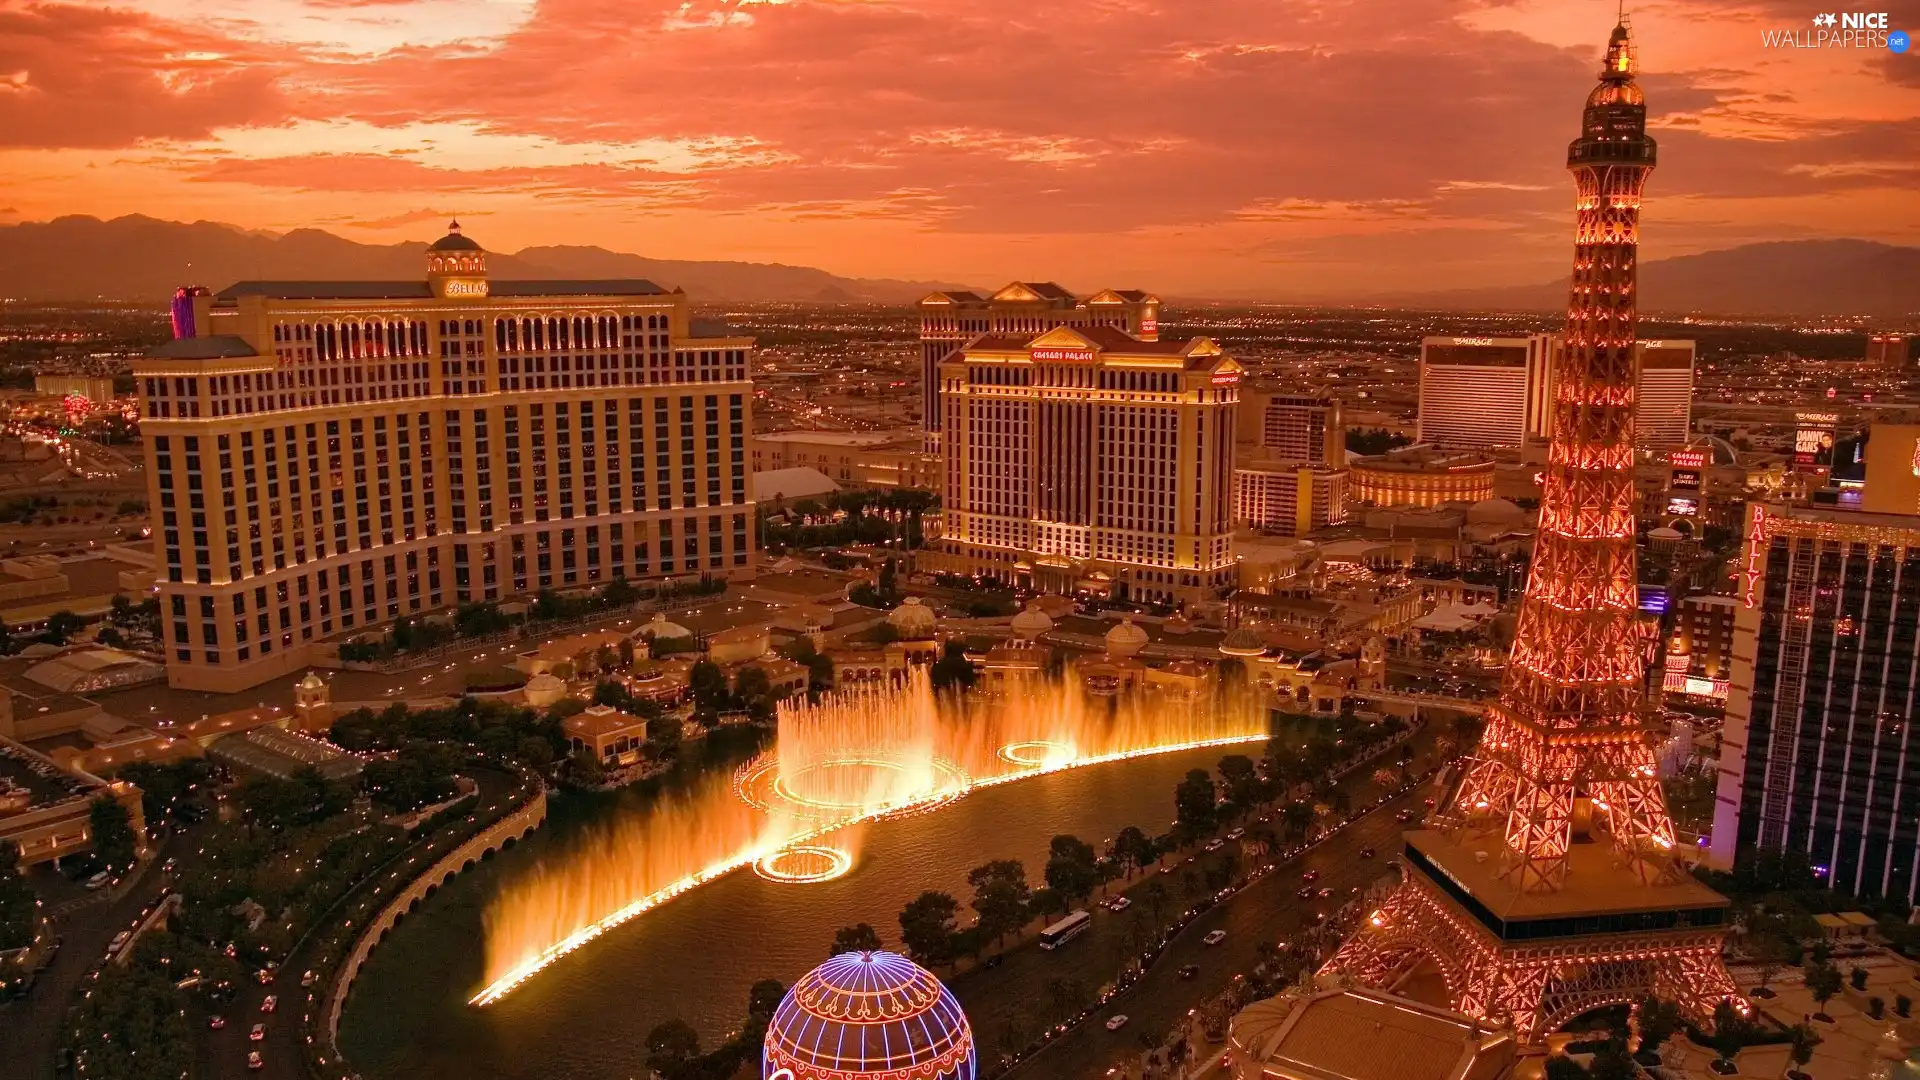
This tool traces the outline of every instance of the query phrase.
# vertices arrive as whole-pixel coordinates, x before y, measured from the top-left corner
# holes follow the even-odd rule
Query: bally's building
[[[1235,425],[1242,368],[1210,340],[1152,341],[1112,326],[1059,326],[1042,333],[980,335],[949,355],[938,367],[944,470],[944,539],[929,568],[997,579],[1044,591],[1176,604],[1211,598],[1235,582],[1232,542]]]
[[[169,682],[178,688],[235,692],[307,666],[327,643],[386,628],[392,621],[458,605],[593,587],[615,580],[734,574],[750,567],[753,546],[744,444],[751,427],[750,339],[695,323],[683,295],[642,280],[507,281],[488,278],[485,251],[455,225],[425,252],[424,278],[410,281],[245,281],[214,294],[186,289],[175,300],[175,339],[136,363]]]

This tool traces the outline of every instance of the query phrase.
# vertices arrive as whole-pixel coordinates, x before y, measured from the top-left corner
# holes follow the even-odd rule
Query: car
[[[109,876],[108,872],[103,870],[96,873],[86,880],[85,887],[90,891],[99,889],[107,885],[109,881]]]
[[[169,858],[162,863],[160,868],[163,873],[171,873],[177,868],[177,860],[173,858]]]
[[[1109,905],[1111,910],[1117,912],[1127,910],[1133,902],[1125,896],[1120,896],[1113,899]]]
[[[271,967],[261,969],[254,974],[257,982],[262,985],[269,985],[273,983],[275,976],[275,972]]]
[[[317,980],[317,973],[310,969],[303,974],[300,984],[303,988],[311,987]]]
[[[249,1040],[256,1042],[263,1041],[266,1033],[266,1025],[263,1023],[257,1023],[250,1028],[249,1036]]]
[[[1212,852],[1220,850],[1224,845],[1225,841],[1217,838],[1208,842],[1204,847],[1205,851]]]
[[[1309,900],[1314,898],[1315,894],[1315,889],[1309,885],[1301,888],[1296,894],[1297,898],[1304,900]]]
[[[1227,839],[1232,840],[1239,840],[1244,836],[1246,831],[1244,827],[1236,827],[1227,834]]]
[[[1317,894],[1319,898],[1323,899],[1331,897],[1333,893],[1332,889],[1327,887],[1323,887],[1319,889]]]
[[[1397,822],[1404,823],[1411,821],[1415,816],[1415,812],[1410,809],[1403,809],[1395,813],[1395,818]]]
[[[223,1015],[215,1014],[209,1017],[208,1024],[210,1030],[219,1030],[224,1028],[227,1022]]]
[[[1227,932],[1223,929],[1216,929],[1203,937],[1203,943],[1208,946],[1214,946],[1219,944],[1225,940],[1227,936]]]
[[[1432,798],[1427,798],[1422,801],[1425,808],[1430,810],[1436,807],[1436,801]]]
[[[1184,981],[1190,981],[1196,978],[1200,971],[1199,965],[1189,964],[1180,968],[1177,973],[1179,978]]]
[[[1360,859],[1370,859],[1375,857],[1376,852],[1374,848],[1370,847],[1364,847],[1359,852]]]
[[[990,969],[999,967],[1004,961],[1004,954],[995,954],[985,958],[982,962],[982,967]]]
[[[1305,883],[1311,883],[1317,880],[1320,876],[1318,871],[1310,869],[1303,873],[1302,880]]]
[[[247,1058],[248,1068],[251,1070],[260,1070],[264,1068],[264,1059],[259,1051],[250,1051]]]
[[[109,951],[116,952],[123,948],[132,937],[131,931],[121,931],[115,935],[110,944]]]
[[[277,997],[274,995],[268,995],[263,1000],[260,1007],[260,1012],[270,1014],[274,1012],[277,1006]]]
[[[1124,1027],[1129,1022],[1129,1017],[1125,1014],[1117,1014],[1107,1020],[1105,1025],[1108,1031],[1117,1031]]]

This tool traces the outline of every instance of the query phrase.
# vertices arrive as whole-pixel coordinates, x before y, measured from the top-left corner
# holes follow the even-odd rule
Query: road
[[[27,997],[0,1007],[0,1080],[53,1080],[55,1057],[67,1008],[74,1003],[88,973],[105,958],[109,944],[118,932],[132,928],[144,908],[164,892],[167,882],[156,865],[149,865],[138,881],[121,896],[104,902],[77,907],[65,918],[56,922],[55,931],[64,940],[59,952]],[[197,845],[202,825],[175,832],[162,841],[151,859],[161,860]]]
[[[1249,972],[1260,962],[1256,947],[1264,940],[1288,944],[1302,939],[1316,911],[1331,912],[1391,872],[1387,861],[1401,850],[1400,833],[1407,827],[1394,819],[1396,809],[1419,807],[1431,791],[1424,784],[1395,799],[1198,918],[1168,948],[1144,977],[1096,1019],[1081,1025],[1026,1062],[1014,1074],[1022,1079],[1042,1076],[1078,1080],[1105,1077],[1112,1066],[1139,1060],[1141,1031],[1158,1038],[1184,1020],[1190,1009],[1222,992],[1236,975]],[[1332,889],[1332,898],[1304,901],[1296,897],[1306,870],[1319,872],[1314,887]],[[1126,1014],[1130,1021],[1118,1032],[1108,1031],[1099,1019],[1118,1013]],[[1201,939],[1216,928],[1228,932],[1219,946],[1206,947]],[[1191,982],[1179,978],[1179,968],[1196,964],[1201,971]],[[1374,859],[1359,858],[1360,849],[1375,848]]]

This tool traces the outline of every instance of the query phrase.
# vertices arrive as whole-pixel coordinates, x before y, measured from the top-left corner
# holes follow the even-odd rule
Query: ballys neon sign
[[[1746,564],[1743,572],[1744,582],[1743,604],[1750,609],[1756,606],[1759,580],[1762,573],[1761,568],[1765,557],[1764,546],[1767,540],[1767,517],[1765,505],[1755,504],[1750,510],[1750,522],[1746,543]]]

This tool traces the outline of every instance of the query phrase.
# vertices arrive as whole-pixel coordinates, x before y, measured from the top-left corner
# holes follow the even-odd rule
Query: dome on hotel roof
[[[1010,622],[1010,629],[1016,637],[1034,641],[1054,628],[1054,620],[1040,607],[1039,600],[1029,600],[1025,608],[1013,616]]]
[[[1250,627],[1242,626],[1230,632],[1223,638],[1218,647],[1219,651],[1225,656],[1247,657],[1264,655],[1266,648],[1265,640],[1261,635]]]
[[[887,616],[887,623],[905,640],[922,640],[931,638],[935,635],[936,614],[918,597],[909,596]]]
[[[1147,632],[1135,623],[1130,615],[1105,634],[1106,649],[1109,655],[1120,657],[1131,657],[1139,653],[1149,641]]]
[[[777,1007],[768,1026],[763,1047],[763,1077],[771,1078],[785,1071],[795,1080],[975,1080],[977,1055],[970,1026],[956,999],[932,974],[905,957],[882,951],[840,953],[801,977]]]
[[[665,613],[656,612],[653,618],[638,631],[638,635],[652,640],[685,638],[694,636],[692,631],[685,627],[669,621]]]
[[[450,222],[447,234],[429,246],[429,251],[482,251],[482,247],[476,241],[462,234],[459,223],[455,220]]]

